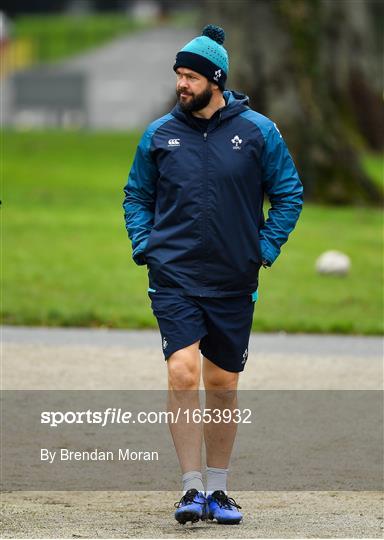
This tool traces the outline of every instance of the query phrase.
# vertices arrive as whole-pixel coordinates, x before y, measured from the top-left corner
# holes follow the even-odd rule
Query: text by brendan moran
[[[71,450],[63,448],[59,450],[50,450],[46,448],[41,448],[40,455],[40,461],[51,464],[57,461],[67,462],[74,461],[159,461],[159,454],[157,451],[137,450],[132,450],[128,448],[120,448],[114,451],[108,451],[100,450],[96,448],[92,450]]]

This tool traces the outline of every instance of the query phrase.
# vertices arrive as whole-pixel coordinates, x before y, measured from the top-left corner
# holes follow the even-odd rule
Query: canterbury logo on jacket
[[[214,114],[204,132],[192,114],[185,114],[178,105],[168,114],[150,124],[141,138],[125,189],[124,211],[126,227],[132,243],[133,258],[137,264],[147,264],[149,269],[149,286],[154,289],[173,288],[192,295],[213,296],[227,296],[252,293],[258,287],[258,273],[263,260],[273,263],[294,227],[301,211],[303,189],[294,164],[283,139],[275,124],[266,117],[250,109],[247,97],[234,91],[224,91],[226,106]],[[271,203],[268,219],[264,222],[263,209],[264,192],[268,195]]]

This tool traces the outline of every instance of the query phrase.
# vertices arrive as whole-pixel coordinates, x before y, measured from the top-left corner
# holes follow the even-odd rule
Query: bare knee
[[[203,377],[206,394],[207,403],[215,407],[223,408],[236,406],[237,400],[237,387],[239,375],[238,373],[229,372],[217,366],[204,357],[203,373]]]
[[[222,409],[225,408],[232,408],[237,406],[237,389],[227,389],[219,388],[215,389],[211,388],[206,390],[206,403],[209,407]]]
[[[197,370],[193,367],[178,360],[173,360],[171,363],[168,359],[168,375],[169,385],[171,389],[178,390],[190,390],[197,389],[199,385],[199,374]]]
[[[173,390],[194,390],[199,388],[200,380],[200,358],[198,348],[187,347],[187,348],[177,351],[170,356],[168,360],[168,378],[169,388]]]
[[[203,378],[205,389],[215,392],[223,392],[223,396],[227,392],[227,395],[236,395],[236,391],[239,377],[239,373],[229,372],[217,366],[204,357]]]

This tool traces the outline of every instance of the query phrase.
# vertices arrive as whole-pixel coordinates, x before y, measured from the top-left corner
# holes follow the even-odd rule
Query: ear
[[[217,84],[210,81],[211,89],[211,90],[215,90],[215,91],[219,90],[219,86]]]

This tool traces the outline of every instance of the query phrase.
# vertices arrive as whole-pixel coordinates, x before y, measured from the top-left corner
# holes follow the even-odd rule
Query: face
[[[185,112],[189,112],[200,111],[208,105],[212,97],[212,84],[207,79],[207,78],[187,68],[178,68],[176,71],[177,80],[176,87],[176,93],[181,109]]]

